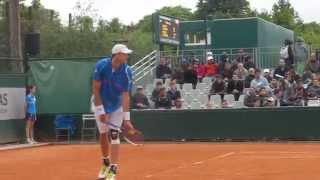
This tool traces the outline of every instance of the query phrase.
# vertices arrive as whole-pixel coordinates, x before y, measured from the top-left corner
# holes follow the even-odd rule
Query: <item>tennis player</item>
[[[117,174],[120,143],[120,139],[119,135],[122,124],[129,129],[134,130],[132,123],[130,122],[129,101],[129,95],[132,85],[132,71],[127,62],[128,56],[132,51],[122,44],[116,44],[112,49],[112,58],[105,58],[98,61],[95,68],[93,76],[93,90],[96,120],[100,135],[100,140],[102,155],[102,166],[99,172],[98,179],[114,180]]]

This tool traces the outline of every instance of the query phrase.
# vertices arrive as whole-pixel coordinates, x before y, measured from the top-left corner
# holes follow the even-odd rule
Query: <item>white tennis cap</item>
[[[131,54],[133,51],[129,49],[128,48],[126,45],[122,44],[116,44],[112,49],[112,54],[124,53],[125,54]]]

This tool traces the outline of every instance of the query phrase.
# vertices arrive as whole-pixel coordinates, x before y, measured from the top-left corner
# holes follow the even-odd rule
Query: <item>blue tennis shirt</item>
[[[93,80],[100,81],[101,85],[100,94],[102,99],[102,103],[105,109],[105,113],[110,113],[114,112],[119,109],[122,105],[122,94],[125,92],[130,92],[132,87],[132,71],[129,65],[125,64],[121,65],[118,69],[114,70],[112,68],[112,62],[111,58],[105,58],[98,61],[95,68],[93,75]]]
[[[27,113],[34,114],[36,114],[36,100],[35,96],[30,93],[31,94],[28,94],[26,98],[27,108]]]

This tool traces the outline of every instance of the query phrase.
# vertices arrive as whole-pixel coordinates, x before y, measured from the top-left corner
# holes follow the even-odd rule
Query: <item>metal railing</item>
[[[223,56],[227,56],[229,62],[234,61],[240,55],[239,51],[242,50],[242,55],[246,56],[250,56],[258,68],[270,68],[274,67],[278,64],[280,57],[280,47],[261,47],[257,48],[239,48],[217,49],[194,49],[190,50],[172,51],[164,51],[160,52],[160,57],[168,59],[173,67],[180,64],[184,61],[191,62],[197,58],[200,62],[206,62],[208,52],[211,52],[214,58],[219,61]]]
[[[153,71],[156,67],[157,63],[157,59],[158,55],[156,50],[154,50],[143,58],[133,65],[132,65],[134,80],[134,84],[141,80],[148,75],[153,72]]]

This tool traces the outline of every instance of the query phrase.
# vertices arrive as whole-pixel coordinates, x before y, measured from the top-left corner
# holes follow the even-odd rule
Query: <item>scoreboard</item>
[[[180,22],[178,19],[165,16],[159,15],[159,21],[160,39],[160,43],[164,43],[169,44],[179,45],[179,32]]]

